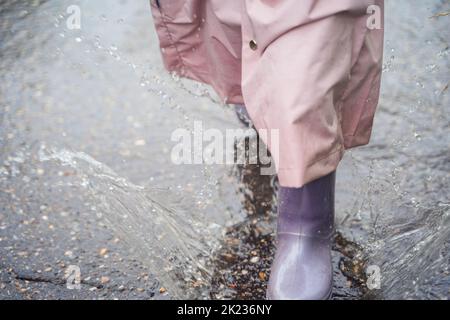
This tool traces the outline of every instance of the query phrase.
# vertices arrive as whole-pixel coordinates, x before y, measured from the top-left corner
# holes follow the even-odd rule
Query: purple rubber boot
[[[252,125],[252,123],[249,115],[245,106],[246,105],[240,104],[236,104],[235,107],[235,111],[238,118],[243,125],[250,128]]]
[[[267,299],[276,300],[323,300],[331,298],[332,282],[331,241],[334,231],[334,205],[335,171],[299,188],[290,188],[280,187],[279,194],[277,238],[277,250],[272,266],[267,291]]]

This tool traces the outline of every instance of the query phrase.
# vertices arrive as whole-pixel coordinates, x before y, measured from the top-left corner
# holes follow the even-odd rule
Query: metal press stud
[[[257,50],[257,45],[256,41],[252,39],[249,43],[250,48],[253,50]]]

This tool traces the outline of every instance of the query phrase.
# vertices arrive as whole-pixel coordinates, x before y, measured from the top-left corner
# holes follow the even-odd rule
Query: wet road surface
[[[104,3],[89,1],[5,1],[0,10],[1,21],[0,68],[0,298],[27,299],[166,299],[183,296],[186,289],[194,298],[263,298],[273,252],[276,204],[274,198],[276,183],[273,177],[260,177],[255,167],[206,166],[200,165],[178,166],[170,162],[171,134],[176,127],[192,129],[193,121],[201,121],[205,126],[222,130],[241,127],[232,108],[220,104],[206,87],[168,75],[163,69],[147,0]],[[449,63],[449,15],[448,1],[386,1],[386,51],[382,96],[370,145],[347,152],[338,169],[336,203],[337,234],[333,252],[336,299],[385,298],[449,299],[449,263],[450,216],[449,185],[450,170]],[[374,264],[381,269],[381,290],[367,290],[364,269]],[[66,8],[75,3],[81,10],[81,30],[68,30]],[[81,289],[67,289],[67,270],[80,270]],[[211,291],[205,289],[210,281]]]

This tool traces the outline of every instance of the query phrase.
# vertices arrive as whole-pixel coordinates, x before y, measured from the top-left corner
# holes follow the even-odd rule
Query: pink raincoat
[[[245,104],[256,129],[279,129],[279,154],[275,159],[280,185],[288,187],[300,187],[335,170],[343,156],[345,149],[367,144],[370,138],[375,110],[378,102],[382,64],[383,42],[383,0],[151,0],[152,12],[166,69],[182,76],[210,84],[226,103]],[[376,26],[377,8],[381,22]],[[267,140],[268,148],[272,149],[273,141]]]

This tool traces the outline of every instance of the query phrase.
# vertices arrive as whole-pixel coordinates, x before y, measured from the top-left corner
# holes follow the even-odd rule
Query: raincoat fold
[[[188,78],[210,84],[226,103],[244,103],[256,129],[278,130],[279,141],[265,140],[271,152],[278,151],[274,158],[280,184],[287,187],[300,187],[309,182],[326,175],[336,169],[346,149],[367,144],[370,139],[375,111],[378,103],[382,66],[383,44],[383,0],[226,0],[152,0],[151,5],[164,63],[167,70]]]

